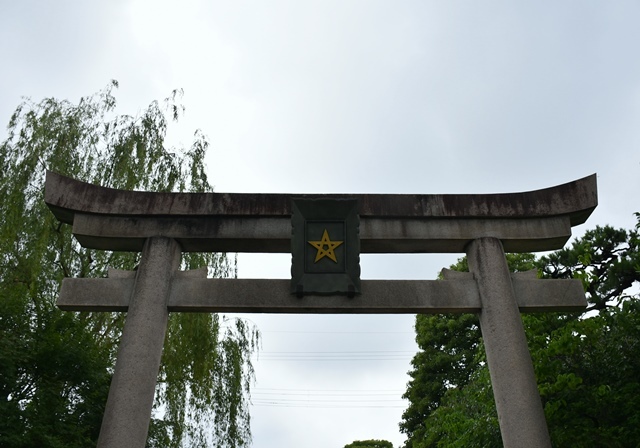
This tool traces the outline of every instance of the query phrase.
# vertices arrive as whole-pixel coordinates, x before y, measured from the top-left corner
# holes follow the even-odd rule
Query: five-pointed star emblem
[[[338,263],[334,252],[334,249],[343,244],[343,241],[331,241],[328,234],[327,230],[325,229],[321,241],[308,241],[308,243],[315,247],[318,251],[316,255],[314,263],[316,263],[324,257],[327,257],[336,263]]]

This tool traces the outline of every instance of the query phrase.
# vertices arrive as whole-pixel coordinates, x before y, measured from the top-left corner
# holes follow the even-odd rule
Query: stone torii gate
[[[106,279],[63,279],[58,305],[61,309],[75,311],[128,311],[99,439],[99,448],[145,447],[155,388],[169,312],[344,313],[475,313],[479,315],[504,447],[552,447],[519,312],[584,310],[586,303],[580,280],[538,280],[535,273],[509,274],[504,253],[547,251],[561,248],[571,236],[571,227],[584,223],[597,204],[596,174],[555,187],[524,193],[452,195],[318,195],[135,192],[109,189],[48,172],[44,199],[59,221],[73,225],[73,233],[83,247],[107,250],[143,252],[137,272],[111,271]],[[292,203],[293,199],[356,200],[359,219],[359,244],[361,253],[467,253],[471,273],[444,272],[444,280],[362,280],[360,294],[318,296],[292,293],[289,280],[249,279],[208,279],[205,270],[179,271],[181,252],[243,252],[288,253],[292,251]]]

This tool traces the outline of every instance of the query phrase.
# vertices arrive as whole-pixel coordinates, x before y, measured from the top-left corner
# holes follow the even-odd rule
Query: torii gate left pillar
[[[150,417],[152,410],[157,377],[160,365],[168,318],[167,305],[173,278],[179,267],[182,252],[177,242],[171,238],[161,237],[153,237],[146,240],[142,253],[141,262],[136,273],[135,281],[123,332],[98,442],[98,447],[143,447],[146,443]]]
[[[178,270],[181,251],[244,252],[291,252],[291,195],[149,193],[114,190],[86,184],[48,172],[44,199],[60,221],[73,224],[73,233],[83,246],[97,249],[143,251],[142,261],[137,273],[116,272],[107,279],[64,279],[58,305],[63,310],[128,311],[99,441],[98,448],[145,447],[168,312],[375,313],[413,313],[468,312],[479,313],[504,447],[510,448],[551,446],[519,312],[535,311],[576,311],[587,306],[579,280],[537,280],[535,274],[509,274],[503,252],[530,252],[560,249],[571,235],[571,227],[583,223],[597,205],[596,175],[562,185],[532,192],[497,195],[348,195],[359,202],[361,253],[467,252],[471,273],[446,273],[443,281],[361,281],[362,294],[352,298],[337,296],[299,298],[291,294],[289,280],[264,280],[207,279],[202,271],[182,273]],[[310,195],[306,198],[345,198],[345,195]]]

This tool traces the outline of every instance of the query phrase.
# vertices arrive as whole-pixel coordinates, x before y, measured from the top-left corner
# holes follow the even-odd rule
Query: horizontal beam
[[[130,191],[107,188],[83,182],[49,171],[46,178],[45,201],[60,221],[71,223],[75,213],[127,216],[261,216],[291,216],[291,198],[353,198],[359,200],[359,216],[407,218],[521,218],[569,215],[572,226],[583,223],[597,204],[596,174],[561,185],[529,192],[496,194],[324,194],[254,194],[232,193],[165,193]]]
[[[146,239],[155,236],[165,236],[177,240],[184,252],[238,252],[291,253],[291,220],[285,217],[256,218],[252,217],[234,218],[204,217],[199,219],[183,217],[134,218],[81,214],[76,214],[72,232],[83,246],[102,250],[140,251]],[[571,229],[568,217],[558,217],[523,219],[450,219],[445,222],[436,219],[412,220],[372,218],[363,217],[360,221],[360,241],[361,253],[461,253],[471,240],[487,236],[499,236],[507,252],[526,252],[558,249],[564,245],[571,235]]]
[[[525,252],[548,251],[561,248],[571,236],[571,227],[585,221],[597,204],[597,191],[595,175],[550,188],[523,193],[450,195],[370,195],[366,194],[324,195],[198,193],[157,193],[110,189],[78,181],[48,171],[45,189],[45,201],[60,221],[73,224],[73,233],[84,247],[105,250],[140,251],[147,237],[162,236],[176,239],[185,252],[274,252],[287,253],[291,251],[291,201],[296,198],[357,199],[360,222],[361,252],[366,253],[462,253],[469,242],[477,238],[492,237],[500,239],[506,252]]]
[[[242,279],[206,279],[178,276],[173,280],[168,309],[173,312],[274,313],[346,314],[351,313],[388,314],[474,313],[480,312],[480,300],[475,280],[469,276],[448,280],[362,280],[362,294],[353,298],[341,296],[305,296],[300,299],[290,293],[290,280]],[[101,279],[81,279],[67,278],[63,281],[58,303],[59,309],[71,311],[127,311],[135,277]],[[561,311],[581,311],[587,306],[581,282],[577,280],[549,280],[513,278],[513,285],[519,307],[522,312]]]

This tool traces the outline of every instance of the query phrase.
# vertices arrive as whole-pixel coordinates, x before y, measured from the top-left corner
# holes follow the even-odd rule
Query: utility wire
[[[338,409],[343,408],[406,408],[406,403],[400,397],[403,391],[395,390],[364,390],[330,389],[323,390],[317,389],[289,389],[267,388],[257,388],[252,391],[252,405],[262,407],[293,407]]]
[[[264,334],[273,333],[285,333],[308,334],[415,334],[415,331],[319,331],[297,330],[264,330],[260,332]]]
[[[416,353],[412,351],[313,351],[315,352],[307,351],[298,352],[290,351],[273,351],[271,352],[261,352],[256,355],[257,361],[405,361],[409,360]]]

